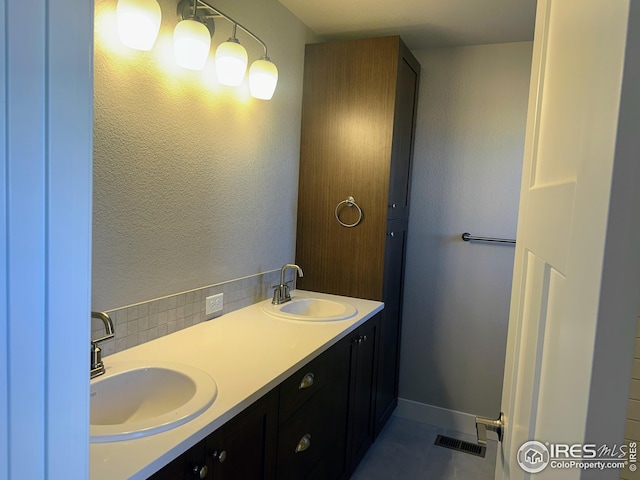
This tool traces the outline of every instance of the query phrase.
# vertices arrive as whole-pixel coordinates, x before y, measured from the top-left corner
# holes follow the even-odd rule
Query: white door
[[[29,479],[87,479],[89,470],[89,373],[91,274],[91,219],[93,112],[93,3],[85,0],[36,0],[29,3],[28,14],[21,0],[0,0],[0,480]]]
[[[538,0],[525,149],[502,406],[505,417],[505,436],[498,449],[496,479],[588,478],[579,469],[545,470],[533,475],[524,471],[515,458],[522,444],[531,440],[554,443],[583,443],[594,436],[590,422],[597,413],[599,389],[605,384],[595,362],[617,361],[619,370],[609,371],[619,386],[629,382],[633,340],[624,337],[635,328],[638,311],[638,254],[628,257],[630,271],[619,273],[632,283],[618,292],[627,309],[615,313],[604,296],[615,295],[606,283],[617,283],[622,279],[606,280],[607,268],[617,268],[615,263],[638,231],[638,194],[630,194],[636,205],[624,207],[635,213],[616,223],[617,196],[611,197],[612,182],[621,194],[640,187],[629,182],[618,186],[617,176],[634,175],[637,183],[640,158],[637,101],[631,115],[622,116],[626,98],[638,98],[640,85],[623,85],[625,53],[638,52],[638,8],[626,0]],[[620,408],[627,386],[611,394],[617,403],[610,404],[613,436],[620,446],[625,407]],[[618,330],[607,348],[601,343],[607,334],[602,322],[610,322],[611,330]],[[599,472],[595,478],[616,478],[620,473]],[[609,348],[610,360],[601,360],[600,353]],[[635,134],[627,131],[633,120]],[[630,45],[626,45],[629,24]]]

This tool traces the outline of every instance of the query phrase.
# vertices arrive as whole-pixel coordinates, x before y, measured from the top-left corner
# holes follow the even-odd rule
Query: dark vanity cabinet
[[[278,394],[277,390],[273,390],[254,403],[234,418],[152,476],[150,480],[180,480],[201,479],[224,480],[275,479],[275,459],[276,449]]]
[[[380,321],[381,314],[364,324],[348,338],[351,353],[350,358],[350,373],[347,440],[349,470],[351,474],[374,440],[374,407],[376,380],[376,353],[378,348]]]
[[[205,478],[213,480],[339,480],[347,479],[374,439],[374,409],[376,353],[378,345],[381,314],[379,313],[306,365],[220,428],[152,476],[151,480],[181,480]]]
[[[208,472],[206,453],[206,441],[202,441],[178,457],[164,467],[149,478],[149,480],[187,480],[203,478],[207,478]]]
[[[296,249],[296,263],[304,268],[305,276],[296,283],[302,289],[382,301],[385,305],[380,331],[380,344],[374,428],[377,435],[397,405],[398,383],[398,362],[406,237],[420,65],[398,36],[308,44],[305,53]],[[357,225],[347,228],[339,223],[336,215],[347,225],[355,223],[359,216],[356,208],[340,203],[351,196],[362,210],[362,218]]]
[[[350,352],[349,343],[343,340],[329,349],[293,375],[280,385],[280,398],[277,478],[282,480],[321,479],[341,479],[346,472],[346,439]]]
[[[211,479],[219,480],[273,479],[275,470],[277,423],[278,391],[273,390],[224,425],[206,439],[207,463]]]
[[[280,418],[282,423],[279,428],[277,480],[335,480],[348,478],[364,455],[374,439],[374,422],[373,411],[376,376],[375,370],[381,314],[377,314],[326,352],[299,371],[280,386]],[[313,389],[301,390],[300,387],[310,375],[315,379]]]

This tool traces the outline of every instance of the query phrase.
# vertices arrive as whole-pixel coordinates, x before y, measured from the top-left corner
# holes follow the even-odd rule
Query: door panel
[[[618,132],[618,120],[630,2],[611,2],[604,0],[539,0],[537,13],[514,272],[502,404],[506,424],[504,440],[498,452],[496,478],[520,479],[529,477],[515,460],[518,449],[529,440],[556,443],[581,443],[586,439],[590,397],[597,386],[591,384],[598,325],[604,314],[600,306],[613,172]],[[579,478],[582,472],[577,469],[555,470],[548,468],[536,475],[536,479],[553,478]]]
[[[535,185],[530,189],[528,201],[529,205],[525,219],[525,230],[532,233],[528,241],[527,249],[548,260],[549,263],[562,271],[566,269],[571,237],[572,221],[572,215],[575,198],[575,182],[565,182],[567,183]]]

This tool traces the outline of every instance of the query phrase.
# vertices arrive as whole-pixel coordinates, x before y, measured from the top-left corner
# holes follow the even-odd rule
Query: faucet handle
[[[92,341],[91,344],[91,349],[90,372],[90,378],[92,379],[105,373],[105,369],[104,364],[102,360],[102,354],[101,349],[96,343]]]
[[[291,282],[284,282],[284,283],[272,287],[274,291],[272,302],[272,304],[277,305],[291,300],[289,284]]]
[[[282,293],[280,284],[270,287],[274,289],[272,304],[277,305],[281,304]]]
[[[289,283],[291,282],[286,282],[281,286],[282,290],[283,299],[289,298],[290,296],[290,290]]]
[[[102,362],[102,358],[101,349],[95,342],[91,342],[91,368],[93,369],[99,366]]]

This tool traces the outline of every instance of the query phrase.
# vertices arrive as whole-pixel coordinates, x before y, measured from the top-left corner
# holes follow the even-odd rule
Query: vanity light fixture
[[[198,0],[193,0],[193,6],[185,5],[189,13],[182,13],[182,20],[177,24],[174,30],[173,41],[174,50],[176,61],[181,67],[193,70],[202,70],[206,63],[210,51],[211,39],[213,33],[205,23],[203,23],[197,15],[197,4]]]
[[[249,75],[250,92],[253,97],[265,100],[270,100],[274,93],[278,79],[278,71],[276,66],[270,61],[269,57],[265,55],[261,59],[257,60],[251,65]]]
[[[121,40],[124,45],[139,50],[148,51],[153,47],[159,31],[161,20],[161,10],[159,5],[156,0],[119,0],[116,9],[116,14],[118,33]]]
[[[237,86],[241,84],[245,77],[248,60],[247,52],[236,37],[237,29],[240,28],[263,47],[264,55],[259,59],[253,62],[249,71],[250,94],[255,98],[267,100],[271,99],[275,90],[278,79],[278,69],[269,58],[266,44],[258,37],[241,24],[203,0],[181,0],[178,6],[178,15],[182,20],[176,28],[188,20],[198,23],[207,29],[209,41],[215,30],[214,19],[222,18],[233,24],[233,35],[226,41],[219,45],[215,54],[216,73],[219,83],[232,86]],[[174,32],[174,47],[176,51],[176,57],[178,60],[178,52]],[[202,63],[202,68],[207,58]],[[209,47],[207,46],[207,56]]]
[[[236,37],[237,24],[234,24],[232,37],[218,46],[215,56],[216,74],[219,83],[230,86],[239,86],[244,79],[248,61],[248,56],[246,50],[240,43]]]

